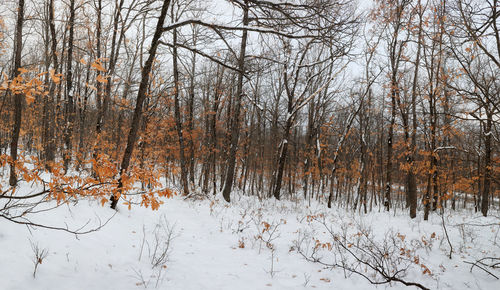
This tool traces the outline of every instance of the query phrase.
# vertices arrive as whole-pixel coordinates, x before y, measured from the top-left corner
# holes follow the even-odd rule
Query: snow
[[[322,221],[334,231],[346,227],[355,233],[359,226],[372,229],[376,239],[382,239],[388,231],[406,236],[405,241],[430,239],[434,232],[435,237],[431,245],[418,252],[421,263],[428,267],[433,275],[423,275],[420,266],[412,267],[404,279],[420,283],[431,289],[500,289],[500,281],[476,268],[471,274],[470,266],[463,261],[473,261],[486,256],[500,256],[498,233],[500,228],[498,218],[492,217],[485,218],[464,209],[451,215],[447,210],[444,217],[454,250],[452,259],[448,259],[449,246],[444,238],[441,216],[433,212],[428,222],[422,220],[421,211],[417,218],[411,221],[401,209],[388,213],[376,210],[366,215],[337,208],[327,209],[324,204],[314,203],[310,207],[301,202],[262,200],[236,194],[229,205],[220,198],[194,200],[175,197],[169,200],[157,211],[136,206],[129,210],[123,205],[109,223],[97,232],[77,236],[63,232],[22,226],[0,219],[0,280],[4,289],[144,289],[146,281],[148,289],[386,289],[415,289],[396,283],[376,287],[360,276],[346,273],[340,268],[330,268],[305,260],[297,251],[297,245],[311,250],[310,244],[316,239],[324,243],[333,241]],[[87,227],[94,226],[114,215],[114,211],[91,201],[80,202],[37,214],[36,222],[53,225],[65,225],[75,228],[90,222]],[[154,243],[154,232],[158,233],[157,224],[168,224],[173,233],[166,268],[152,268],[149,255]],[[50,251],[39,267],[34,279],[30,241]],[[327,263],[332,261],[334,252],[322,248],[318,255]],[[162,242],[167,236],[159,234]],[[475,224],[493,224],[479,227]]]
[[[440,146],[442,147],[438,147],[434,149],[434,152],[445,150],[453,150],[457,148],[454,146]]]

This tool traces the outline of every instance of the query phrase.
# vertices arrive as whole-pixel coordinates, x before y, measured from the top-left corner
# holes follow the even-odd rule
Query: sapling
[[[36,273],[39,265],[41,265],[43,261],[48,255],[48,249],[44,248],[43,249],[39,246],[38,242],[34,242],[30,240],[31,247],[34,255],[33,257],[33,261],[34,267],[33,275],[34,279],[36,277]]]

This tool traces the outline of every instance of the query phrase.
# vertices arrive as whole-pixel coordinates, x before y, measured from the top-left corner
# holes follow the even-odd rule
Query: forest
[[[12,278],[6,289],[33,288],[38,267],[43,271],[48,250],[40,248],[39,239],[58,249],[70,244],[83,254],[83,248],[73,245],[73,237],[88,238],[93,249],[101,238],[118,244],[135,232],[140,255],[132,273],[117,272],[114,277],[132,276],[131,282],[116,289],[161,288],[187,289],[277,289],[318,288],[373,289],[378,285],[432,289],[498,289],[500,273],[500,150],[500,0],[229,0],[1,0],[0,9],[0,246],[34,256],[32,269]],[[202,273],[191,278],[193,285],[179,281],[189,270],[176,268],[174,261],[185,261],[178,249],[191,242],[189,226],[200,240],[212,235],[202,223],[210,220],[223,236],[217,238],[262,259],[259,270],[245,272],[268,279],[263,285],[222,279],[219,285]],[[291,269],[275,270],[280,263],[309,270],[295,275]],[[61,277],[56,276],[41,283],[52,290]],[[208,267],[232,265],[228,261],[213,260]],[[334,277],[323,277],[316,269],[329,269]],[[99,272],[114,272],[111,262]],[[68,254],[55,264],[71,263]],[[96,289],[115,289],[98,282]],[[200,206],[204,218],[191,211]],[[0,261],[0,270],[10,266]],[[33,232],[44,233],[35,239]]]

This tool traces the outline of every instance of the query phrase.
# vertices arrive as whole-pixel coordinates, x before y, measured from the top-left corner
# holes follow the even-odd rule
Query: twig
[[[478,267],[480,269],[484,271],[490,275],[496,278],[496,279],[500,279],[500,278],[495,275],[483,267],[477,264],[482,264],[480,261],[484,259],[481,259],[475,262],[464,261],[464,263],[472,265],[470,269],[470,271],[471,273],[474,267]],[[487,266],[489,266],[488,264]]]

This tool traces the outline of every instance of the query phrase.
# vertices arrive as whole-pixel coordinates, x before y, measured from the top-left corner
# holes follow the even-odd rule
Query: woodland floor
[[[453,248],[452,259],[448,259],[449,245],[445,238],[441,216],[433,212],[429,222],[424,222],[420,211],[416,219],[410,220],[401,209],[388,213],[375,211],[366,215],[337,208],[330,209],[318,204],[309,205],[287,201],[262,201],[244,196],[234,196],[232,204],[228,205],[220,199],[188,200],[178,197],[168,200],[156,211],[136,206],[129,210],[123,205],[107,225],[97,232],[77,236],[63,232],[23,226],[0,219],[0,289],[7,289],[199,289],[416,289],[396,282],[375,286],[359,275],[347,272],[338,267],[333,268],[309,261],[297,252],[299,245],[306,257],[316,248],[318,258],[327,264],[335,261],[335,249],[328,249],[328,243],[334,243],[328,228],[335,232],[345,230],[352,240],[360,229],[372,230],[374,243],[383,243],[384,237],[395,236],[411,247],[417,247],[411,258],[418,256],[419,262],[410,264],[404,279],[421,284],[431,289],[500,289],[500,280],[477,268],[470,272],[470,265],[464,261],[473,262],[483,257],[500,257],[499,212],[492,212],[492,217],[483,218],[469,210],[443,214]],[[38,214],[35,220],[44,224],[77,228],[89,222],[86,229],[106,221],[115,212],[95,202],[81,201],[74,205],[65,205],[54,210]],[[154,268],[151,261],[157,239],[160,250],[170,231],[172,235],[166,263]],[[31,243],[49,251],[33,278],[33,252]],[[360,271],[372,275],[367,267],[360,267]],[[491,272],[500,277],[500,270]],[[425,267],[430,271],[423,275]],[[321,246],[316,247],[316,239]]]

